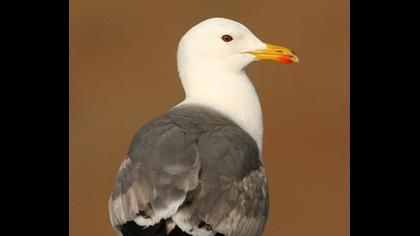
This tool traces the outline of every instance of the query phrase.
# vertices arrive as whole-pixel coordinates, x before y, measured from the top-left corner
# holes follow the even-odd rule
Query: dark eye
[[[223,35],[221,38],[223,41],[228,42],[232,41],[233,39],[233,37],[229,35]]]

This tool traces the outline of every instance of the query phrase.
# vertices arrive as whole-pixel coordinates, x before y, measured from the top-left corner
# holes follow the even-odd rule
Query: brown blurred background
[[[349,236],[349,0],[237,1],[192,1],[88,0],[70,0],[70,236],[115,236],[110,225],[107,208],[108,199],[112,190],[117,171],[134,133],[149,120],[161,114],[182,100],[184,95],[177,73],[176,60],[176,50],[179,39],[189,28],[204,19],[219,16],[234,19],[244,24],[263,41],[282,45],[295,50],[302,63],[294,65],[284,65],[265,61],[252,64],[248,69],[248,73],[253,82],[260,97],[264,114],[264,161],[269,181],[270,197],[270,214],[264,236]]]

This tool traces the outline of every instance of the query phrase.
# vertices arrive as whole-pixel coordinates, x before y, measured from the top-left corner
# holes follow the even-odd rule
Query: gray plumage
[[[115,230],[119,235],[123,235],[120,230],[121,225],[129,221],[135,221],[146,226],[155,224],[167,218],[168,226],[168,233],[171,229],[170,222],[174,223],[184,231],[193,235],[214,235],[218,233],[234,236],[238,235],[247,236],[261,235],[268,215],[268,192],[267,183],[257,145],[254,139],[235,123],[220,113],[205,107],[194,105],[181,105],[169,111],[160,117],[151,121],[136,133],[130,146],[128,153],[119,170],[115,186],[109,202],[109,207],[111,222]]]

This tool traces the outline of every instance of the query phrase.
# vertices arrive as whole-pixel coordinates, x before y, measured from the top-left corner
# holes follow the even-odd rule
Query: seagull
[[[127,154],[118,171],[114,188],[109,201],[109,211],[112,227],[118,236],[162,235],[227,236],[257,236],[262,235],[267,218],[269,205],[267,180],[264,169],[262,156],[263,140],[263,117],[258,95],[245,70],[251,62],[261,60],[272,60],[284,64],[298,63],[298,57],[288,48],[262,42],[246,27],[240,23],[226,18],[209,18],[189,29],[181,39],[178,46],[177,61],[179,76],[185,92],[185,99],[177,105],[145,125],[134,135]]]

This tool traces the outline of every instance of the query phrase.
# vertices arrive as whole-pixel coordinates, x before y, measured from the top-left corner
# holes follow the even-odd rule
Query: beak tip
[[[300,63],[300,61],[293,51],[284,47],[271,44],[265,44],[265,48],[247,52],[248,53],[254,55],[256,61],[257,60],[271,60],[276,61],[282,64],[291,64]]]

